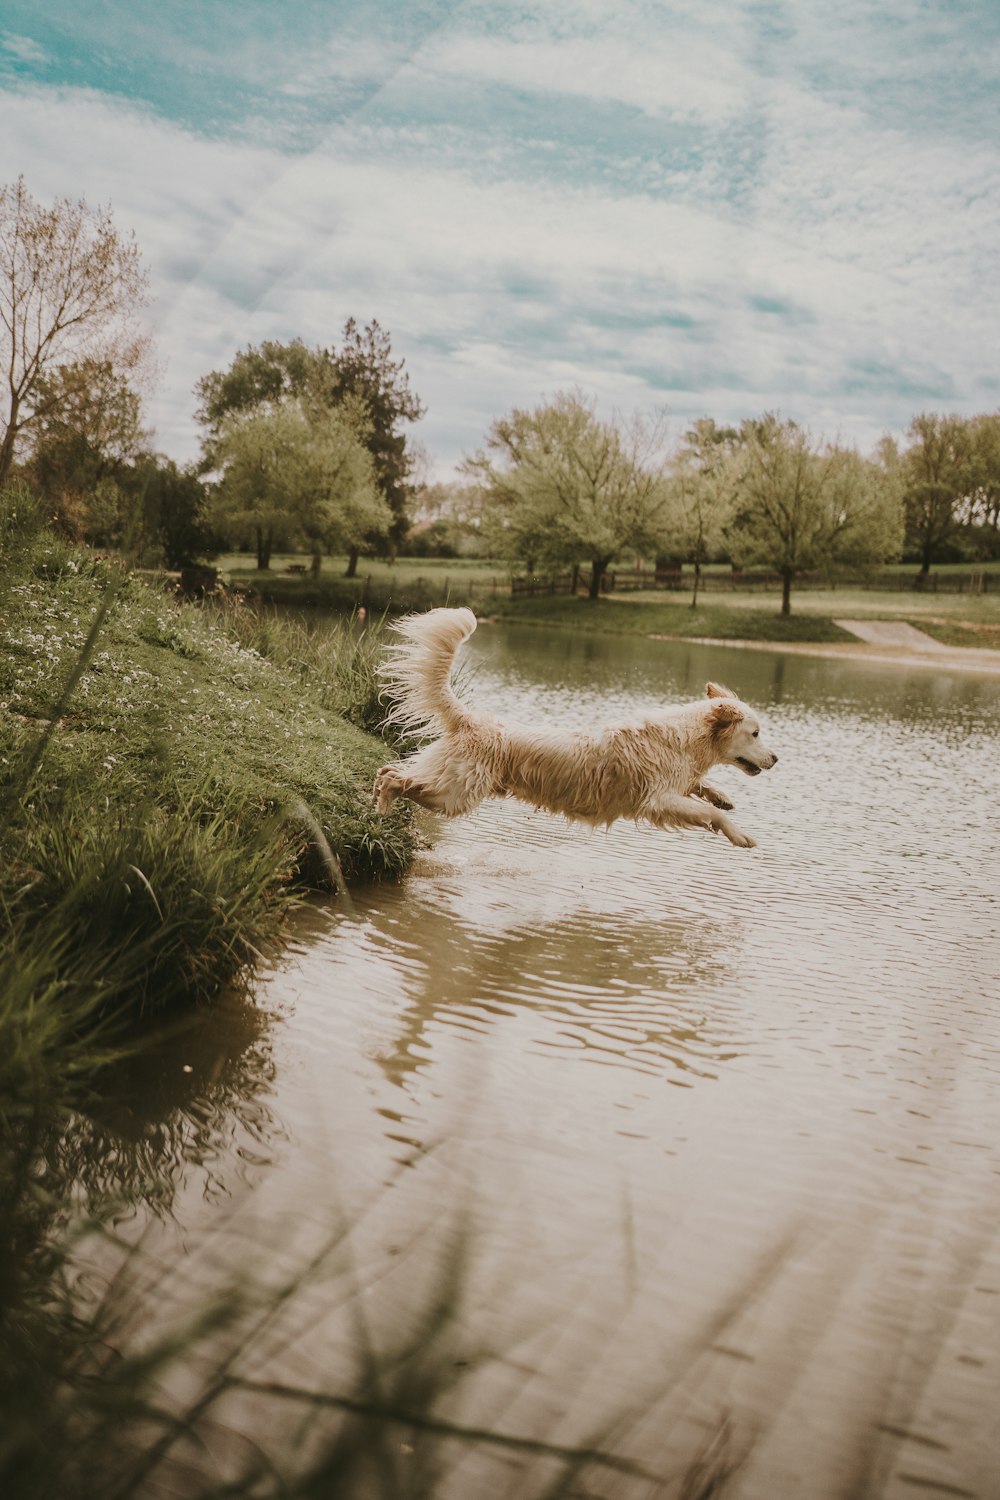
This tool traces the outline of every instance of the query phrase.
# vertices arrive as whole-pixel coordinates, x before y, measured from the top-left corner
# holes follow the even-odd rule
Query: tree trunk
[[[348,562],[344,577],[355,578],[359,556],[359,548],[350,548],[348,556]]]
[[[915,588],[922,591],[928,582],[931,563],[931,555],[932,547],[929,538],[924,544],[922,549],[921,566],[915,582]]]
[[[258,570],[269,570],[273,539],[270,531],[265,532],[262,527],[255,528],[256,538],[257,566]]]
[[[311,555],[311,575],[314,579],[318,579],[320,575],[322,563],[322,551],[318,546],[313,548]]]
[[[695,561],[694,566],[694,583],[691,604],[692,609],[697,608],[697,603],[700,579],[700,574],[701,566],[700,562]]]
[[[0,446],[0,487],[6,482],[13,463],[16,432],[15,425],[12,418],[5,434],[3,442]]]
[[[604,558],[602,559],[592,559],[591,576],[589,585],[588,596],[591,600],[599,599],[601,581],[611,559]]]
[[[785,567],[782,571],[782,598],[781,615],[786,616],[791,615],[791,594],[793,578],[793,570]]]

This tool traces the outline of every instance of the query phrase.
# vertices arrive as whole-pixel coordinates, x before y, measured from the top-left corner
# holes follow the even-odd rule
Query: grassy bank
[[[692,610],[687,603],[663,602],[663,595],[633,595],[626,599],[603,598],[593,602],[582,597],[560,596],[505,601],[494,611],[499,619],[584,631],[724,639],[752,639],[768,641],[811,642],[846,641],[853,638],[827,617],[806,614],[783,617],[774,610],[761,608],[758,600],[753,608],[709,603]]]
[[[103,1233],[122,1204],[158,1192],[153,1163],[135,1182],[115,1179],[116,1146],[99,1190],[81,1174],[81,1148],[114,1087],[114,1071],[125,1055],[150,1044],[161,1025],[187,1026],[224,985],[242,987],[265,952],[279,941],[286,912],[301,890],[398,875],[411,855],[415,837],[406,812],[378,818],[370,808],[370,784],[387,748],[360,727],[376,720],[373,638],[347,625],[323,639],[242,610],[182,606],[115,566],[52,538],[28,496],[8,491],[0,497],[0,1405],[0,1489],[16,1495],[89,1494],[93,1453],[77,1474],[66,1467],[82,1430],[105,1444],[135,1413],[143,1372],[97,1380],[108,1334],[100,1319],[81,1320],[68,1271],[81,1232]]]
[[[413,835],[406,811],[380,818],[371,809],[369,789],[386,747],[358,726],[377,719],[371,638],[345,629],[320,643],[273,620],[178,605],[111,564],[54,540],[25,496],[0,496],[0,1076],[0,1146],[17,1156],[48,1118],[85,1100],[109,1051],[119,1046],[134,1019],[215,995],[224,984],[242,981],[276,939],[297,890],[398,875],[412,853]]]
[[[348,880],[399,874],[409,854],[409,833],[403,819],[378,819],[369,807],[368,788],[385,749],[347,720],[365,713],[335,669],[311,672],[274,625],[242,627],[215,614],[178,606],[103,562],[93,562],[52,540],[41,537],[5,590],[5,647],[0,658],[0,794],[5,807],[0,901],[25,922],[41,921],[70,892],[93,888],[83,916],[90,947],[130,929],[155,935],[157,982],[203,993],[225,977],[226,960],[237,966],[270,930],[293,872],[322,884],[329,868],[322,841],[333,850]],[[219,959],[203,959],[210,932],[220,945]],[[150,999],[158,984],[142,982],[140,996]],[[358,652],[346,636],[341,643],[354,658]]]

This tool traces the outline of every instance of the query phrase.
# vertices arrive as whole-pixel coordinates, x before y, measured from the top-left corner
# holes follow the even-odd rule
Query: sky
[[[410,432],[429,454],[429,476],[447,480],[499,415],[578,387],[607,415],[666,411],[675,434],[700,415],[730,423],[771,410],[868,451],[886,430],[901,436],[916,411],[972,413],[1000,408],[1000,2],[988,0],[548,0],[531,8],[510,0],[91,0],[5,0],[0,15],[0,182],[23,177],[42,203],[63,195],[112,206],[118,228],[135,231],[150,276],[158,378],[147,405],[158,449],[183,462],[198,453],[194,382],[263,338],[336,345],[348,316],[386,328],[428,413]]]

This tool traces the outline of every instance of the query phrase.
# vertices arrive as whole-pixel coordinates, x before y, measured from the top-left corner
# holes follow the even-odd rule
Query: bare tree
[[[149,337],[137,326],[136,315],[145,302],[147,282],[134,236],[122,237],[114,226],[109,208],[90,209],[84,200],[57,199],[50,209],[33,200],[22,177],[14,184],[0,188],[0,378],[4,383],[0,471],[0,485],[6,480],[20,444],[37,427],[81,396],[65,373],[57,380],[48,378],[53,371],[75,372],[82,383],[95,363],[110,367],[122,376],[140,369],[148,351]]]

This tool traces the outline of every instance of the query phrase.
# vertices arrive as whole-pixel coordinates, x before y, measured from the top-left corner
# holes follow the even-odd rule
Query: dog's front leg
[[[738,847],[755,847],[755,841],[736,827],[722,810],[712,810],[696,799],[678,794],[660,797],[647,814],[649,820],[659,827],[698,827],[707,831],[723,833],[731,843]]]
[[[692,795],[703,799],[721,810],[730,811],[734,809],[734,803],[720,791],[706,782],[701,782],[693,788]]]

